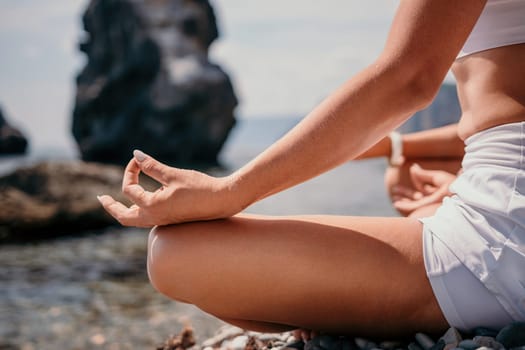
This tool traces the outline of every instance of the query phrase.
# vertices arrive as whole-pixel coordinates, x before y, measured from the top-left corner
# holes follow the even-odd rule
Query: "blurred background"
[[[0,5],[0,105],[12,139],[23,135],[28,144],[18,141],[18,151],[0,157],[0,281],[0,349],[150,349],[188,322],[194,326],[200,342],[211,335],[222,323],[189,305],[169,301],[150,287],[145,268],[147,230],[119,228],[100,208],[94,196],[101,193],[111,193],[118,198],[123,164],[136,146],[174,165],[197,167],[216,174],[228,173],[248,161],[292,127],[335,88],[370,63],[381,51],[397,2],[389,1],[360,2],[343,0],[311,1],[299,0],[258,2],[235,0],[186,1],[130,0],[1,0]],[[248,212],[279,215],[292,214],[395,215],[381,182],[387,162],[381,158],[345,164],[313,180],[253,205]],[[458,116],[453,85],[447,85],[438,106],[422,115],[410,129],[433,126],[451,121],[434,118],[434,109],[451,119]]]
[[[210,46],[210,60],[222,66],[230,76],[240,101],[236,114],[242,118],[301,117],[310,110],[324,97],[346,79],[373,60],[381,49],[397,3],[385,0],[368,4],[338,0],[330,0],[321,5],[317,2],[293,0],[285,2],[271,1],[261,3],[236,0],[210,1],[216,13],[220,37]],[[2,48],[0,71],[0,101],[9,118],[26,133],[31,141],[32,152],[47,149],[75,149],[70,132],[71,118],[75,94],[75,77],[85,64],[86,58],[78,49],[79,43],[85,35],[80,18],[89,3],[85,0],[54,0],[50,3],[33,0],[3,0],[0,4],[0,41]]]

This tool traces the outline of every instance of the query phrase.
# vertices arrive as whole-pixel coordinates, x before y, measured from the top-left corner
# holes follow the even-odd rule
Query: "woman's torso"
[[[463,140],[481,130],[502,124],[521,121],[525,121],[525,44],[516,44],[482,51],[457,59],[451,68],[456,78],[458,93],[462,114],[458,128],[459,135]]]

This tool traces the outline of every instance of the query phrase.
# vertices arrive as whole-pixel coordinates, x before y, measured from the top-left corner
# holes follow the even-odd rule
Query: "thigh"
[[[431,289],[424,267],[422,252],[422,226],[417,220],[410,218],[377,218],[326,216],[270,217],[241,215],[229,219],[156,228],[151,233],[148,262],[152,283],[163,293],[175,299],[191,302],[206,311],[224,319],[241,320],[344,333],[354,331],[360,334],[392,334],[409,333],[417,330],[438,331],[447,327]]]

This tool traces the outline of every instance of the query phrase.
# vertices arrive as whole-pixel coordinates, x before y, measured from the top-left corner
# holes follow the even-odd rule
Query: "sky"
[[[262,1],[240,0],[210,0],[217,16],[220,38],[210,47],[210,60],[219,64],[230,76],[240,102],[235,114],[240,118],[300,117],[306,114],[334,89],[375,59],[382,49],[397,3],[391,0],[358,1],[344,0],[268,0]],[[71,114],[75,93],[74,78],[86,61],[77,48],[83,34],[80,17],[88,4],[88,0],[0,0],[0,105],[9,121],[29,136],[32,148],[71,148],[74,144],[70,132]]]

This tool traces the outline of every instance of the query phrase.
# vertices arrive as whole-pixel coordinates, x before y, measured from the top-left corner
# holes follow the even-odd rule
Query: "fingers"
[[[124,172],[123,180],[122,185],[122,191],[130,200],[136,204],[141,207],[145,207],[149,206],[153,198],[153,194],[150,192],[145,190],[139,183],[139,175],[141,170],[135,158],[132,158],[129,162]]]
[[[120,223],[125,226],[149,227],[154,225],[148,225],[141,216],[140,209],[139,207],[135,206],[128,208],[123,204],[115,200],[109,195],[103,195],[101,196],[97,196],[97,198],[106,211]]]
[[[135,162],[141,171],[156,180],[163,185],[167,185],[168,180],[168,176],[167,171],[172,168],[165,165],[139,150],[134,150],[133,153]]]
[[[391,194],[392,200],[396,201],[402,199],[406,199],[417,200],[423,197],[423,193],[420,192],[408,187],[401,185],[394,185],[391,190]]]
[[[409,213],[415,210],[420,208],[431,204],[440,203],[446,193],[442,188],[428,195],[424,196],[416,200],[406,199],[408,198],[401,199],[393,202],[393,206],[399,211],[405,213]]]

